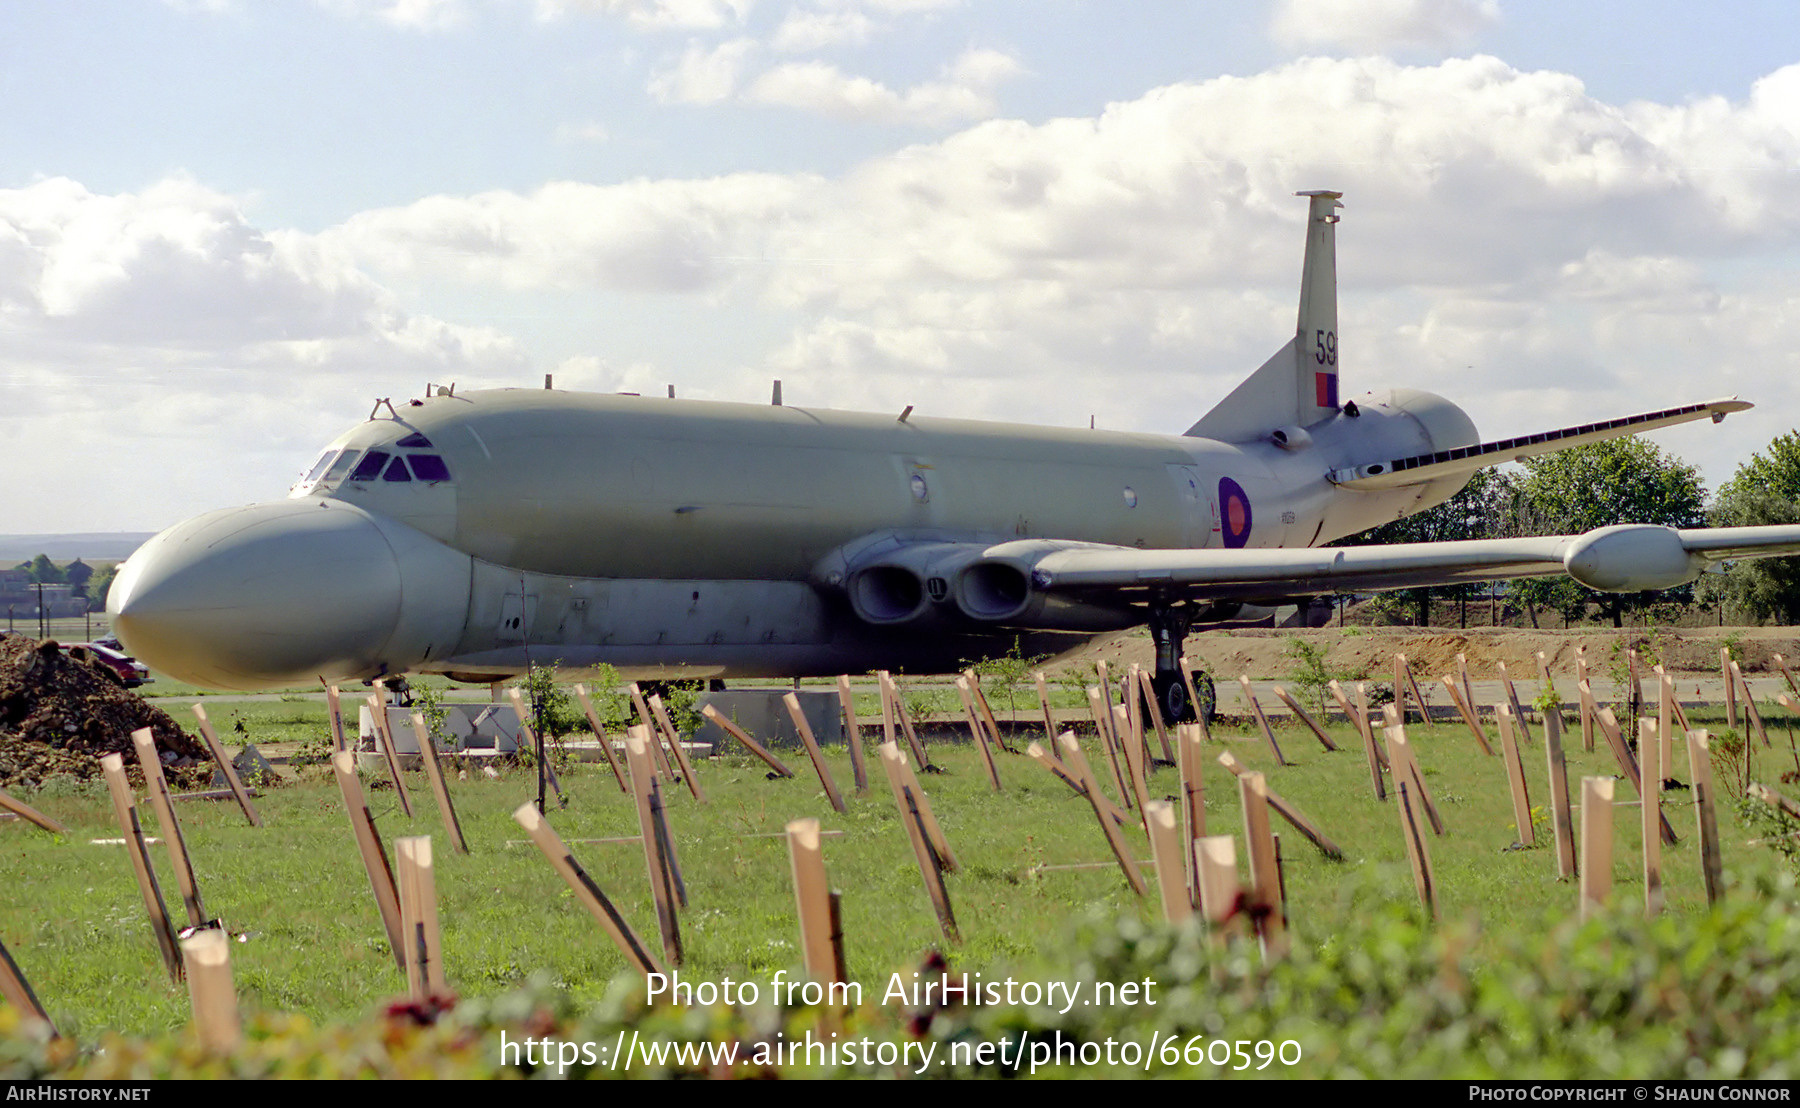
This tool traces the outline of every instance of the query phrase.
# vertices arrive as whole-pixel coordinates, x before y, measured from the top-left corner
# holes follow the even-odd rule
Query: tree
[[[1519,484],[1513,513],[1515,529],[1521,534],[1573,534],[1614,524],[1643,523],[1685,528],[1705,525],[1705,490],[1697,469],[1640,438],[1628,437],[1579,446],[1524,461],[1525,473]],[[1624,594],[1595,592],[1562,577],[1522,580],[1512,588],[1522,600],[1559,609],[1572,620],[1584,617],[1587,604],[1596,603],[1616,628],[1622,626],[1624,613],[1660,604],[1691,600],[1691,586],[1657,592]]]
[[[41,553],[28,563],[19,567],[28,570],[34,583],[43,584],[55,584],[64,583],[65,579],[63,572],[46,554]]]
[[[1493,469],[1477,470],[1461,490],[1431,509],[1393,521],[1342,540],[1342,545],[1379,545],[1502,537],[1508,508],[1514,496],[1514,477]],[[1379,595],[1378,601],[1394,598],[1382,606],[1412,606],[1417,626],[1429,625],[1432,597],[1465,598],[1483,585],[1465,584],[1459,585],[1408,589]]]
[[[1715,526],[1752,526],[1800,523],[1800,431],[1777,436],[1763,452],[1752,454],[1722,487],[1710,515]],[[1723,574],[1708,579],[1709,591],[1721,602],[1758,621],[1773,618],[1783,624],[1800,623],[1800,558],[1746,559],[1727,567]]]

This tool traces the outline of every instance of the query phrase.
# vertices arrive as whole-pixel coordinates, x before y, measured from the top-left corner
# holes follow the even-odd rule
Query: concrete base
[[[802,747],[799,734],[783,702],[783,696],[791,692],[798,698],[802,711],[815,738],[822,745],[840,745],[845,741],[840,701],[835,691],[797,691],[788,690],[733,690],[703,693],[697,700],[696,707],[711,705],[719,714],[747,732],[754,739],[768,747],[798,749]],[[715,750],[728,749],[737,744],[724,730],[709,722],[704,722],[694,731],[693,741],[707,744]]]

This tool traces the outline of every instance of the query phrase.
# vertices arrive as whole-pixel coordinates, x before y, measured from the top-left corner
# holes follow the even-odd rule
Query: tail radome
[[[1335,260],[1335,232],[1342,193],[1321,190],[1298,193],[1310,199],[1296,336],[1195,424],[1185,434],[1231,442],[1245,442],[1267,438],[1272,432],[1291,427],[1305,428],[1333,416],[1339,408],[1338,367],[1338,330]]]

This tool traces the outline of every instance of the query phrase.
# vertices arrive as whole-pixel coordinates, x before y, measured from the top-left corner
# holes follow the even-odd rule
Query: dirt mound
[[[1577,628],[1565,630],[1330,627],[1306,630],[1239,630],[1192,633],[1185,649],[1199,667],[1229,680],[1241,673],[1257,678],[1280,678],[1292,672],[1296,663],[1289,651],[1294,638],[1303,639],[1326,650],[1326,667],[1334,672],[1365,672],[1377,680],[1391,673],[1394,653],[1405,653],[1420,680],[1454,672],[1456,654],[1463,653],[1476,678],[1492,678],[1496,662],[1505,662],[1513,675],[1533,680],[1537,672],[1536,654],[1542,650],[1553,673],[1574,673],[1577,648],[1585,646],[1590,670],[1604,676],[1616,663],[1615,649],[1637,648],[1646,669],[1658,660],[1674,673],[1718,676],[1720,646],[1734,647],[1746,674],[1778,673],[1772,655],[1782,652],[1792,667],[1800,656],[1800,636],[1793,627],[1638,629]],[[1140,630],[1109,636],[1058,659],[1053,669],[1085,669],[1101,658],[1117,671],[1133,662],[1153,665],[1153,649],[1147,634]]]
[[[203,747],[180,728],[169,715],[123,687],[113,673],[94,661],[84,648],[64,649],[53,641],[38,642],[22,636],[0,636],[0,788],[31,788],[60,773],[83,779],[101,777],[100,757],[109,753],[123,754],[129,773],[142,782],[130,734],[138,728],[150,728],[172,784],[184,788],[202,784],[210,775],[210,761]]]

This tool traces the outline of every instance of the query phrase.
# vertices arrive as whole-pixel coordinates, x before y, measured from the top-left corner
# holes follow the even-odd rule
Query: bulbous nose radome
[[[114,629],[125,646],[150,667],[182,681],[215,688],[252,689],[379,673],[378,655],[395,631],[402,604],[402,574],[396,555],[377,523],[362,510],[333,500],[295,500],[210,512],[163,531],[132,555],[115,580],[107,598]]]

